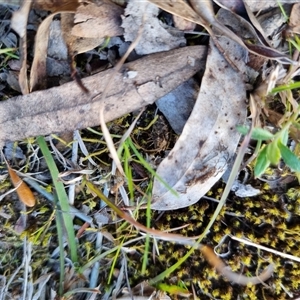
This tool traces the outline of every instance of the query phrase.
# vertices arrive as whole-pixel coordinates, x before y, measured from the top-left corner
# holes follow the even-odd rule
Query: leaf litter
[[[217,44],[220,53],[211,41],[206,67],[206,71],[203,76],[199,95],[193,111],[184,128],[181,136],[167,158],[160,165],[157,170],[157,174],[178,193],[176,197],[157,178],[154,183],[152,208],[160,210],[166,210],[189,206],[200,199],[223,174],[233,156],[239,140],[239,134],[232,130],[239,123],[243,123],[246,117],[246,82],[252,84],[256,75],[245,64],[246,59],[245,48],[251,52],[263,54],[264,61],[272,56],[281,61],[292,62],[288,57],[282,54],[264,46],[255,47],[240,41],[238,30],[234,27],[234,33],[228,33],[227,29],[221,29],[221,33],[237,42],[244,50],[226,38],[218,38],[218,32],[211,31],[208,20],[220,31],[220,24],[232,25],[231,20],[233,16],[221,10],[218,15],[225,14],[219,23],[210,12],[205,15],[201,24],[205,26]],[[97,110],[105,108],[104,120],[114,119],[118,116],[156,100],[181,83],[178,79],[174,81],[174,87],[166,87],[166,83],[174,77],[167,75],[159,76],[154,80],[144,81],[143,68],[147,68],[147,59],[141,62],[141,68],[135,71],[135,64],[128,64],[129,72],[133,69],[140,78],[120,77],[115,82],[125,82],[125,87],[121,86],[120,91],[127,90],[128,80],[138,87],[135,95],[143,97],[125,111],[123,107],[120,112],[109,117],[109,100],[93,108],[96,112],[93,122],[78,124],[79,120],[67,124],[66,128],[59,128],[56,124],[45,129],[41,117],[39,129],[33,131],[36,120],[31,127],[21,121],[17,134],[13,135],[16,130],[9,129],[1,136],[1,141],[18,139],[43,133],[58,132],[99,124],[99,118],[97,121]],[[223,263],[211,250],[207,250],[208,260],[221,274],[226,275]],[[182,1],[178,1],[185,9],[172,11],[181,17],[195,21],[195,12],[188,9],[189,15],[185,15],[186,5]],[[14,117],[10,124],[10,117],[1,122],[3,128],[14,128],[16,121],[20,118],[10,112],[12,108],[10,102],[7,106],[8,110]],[[56,103],[58,117],[48,117],[53,108],[43,112],[49,119],[59,120],[65,119],[66,111],[60,114],[61,104]],[[184,56],[183,63],[194,67],[196,62],[195,55]],[[149,64],[158,61],[156,68],[164,67],[163,55],[148,60]],[[22,112],[29,120],[31,115],[37,116],[36,112],[26,114],[26,107],[35,92],[27,98],[28,102],[24,102]],[[99,89],[87,89],[94,94],[88,100],[101,99]],[[148,96],[153,88],[164,89],[162,93],[155,92],[152,99]],[[111,79],[113,74],[115,79],[118,74],[109,71],[102,82],[107,82],[107,78]],[[70,95],[70,88],[76,86],[70,84],[62,100],[68,99]],[[80,95],[84,98],[81,89],[72,95],[75,99]],[[81,115],[83,106],[87,113],[91,108],[83,105],[78,111]],[[194,70],[181,79],[187,79],[195,74]],[[267,277],[272,276],[271,263]],[[127,97],[123,98],[123,102],[131,98],[130,92]],[[43,90],[36,98],[43,98]],[[199,118],[206,126],[200,127]],[[89,81],[85,80],[83,84],[89,87]],[[199,284],[203,293],[207,295],[201,284]],[[235,97],[237,101],[235,105],[231,104]],[[56,93],[60,94],[63,89],[59,88]],[[78,106],[78,101],[70,111]],[[28,111],[32,111],[33,106],[29,106]],[[49,100],[45,97],[45,106]],[[23,74],[23,82],[27,78]],[[232,281],[236,281],[231,277],[227,276]],[[54,8],[55,13],[60,10]],[[178,58],[183,55],[178,53]],[[120,101],[118,96],[115,101]],[[102,92],[106,92],[104,86]],[[240,73],[236,73],[237,68]],[[121,214],[125,220],[125,215]],[[246,279],[245,284],[249,283]],[[178,70],[182,71],[178,66]],[[33,103],[37,103],[34,99]]]

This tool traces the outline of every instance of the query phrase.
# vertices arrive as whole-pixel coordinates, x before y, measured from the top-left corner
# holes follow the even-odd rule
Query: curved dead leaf
[[[21,179],[13,169],[7,164],[8,170],[11,180],[13,184],[16,189],[16,191],[20,200],[21,201],[26,205],[30,207],[32,207],[36,204],[36,200],[32,192],[25,182]]]
[[[297,62],[292,60],[287,56],[276,50],[270,47],[266,46],[262,44],[253,45],[243,41],[243,39],[241,38],[227,27],[223,23],[216,19],[213,8],[212,4],[212,0],[206,1],[190,0],[191,3],[195,10],[201,17],[205,21],[204,26],[214,40],[214,41],[218,47],[217,41],[214,36],[214,32],[211,32],[209,25],[213,25],[213,30],[216,30],[228,37],[250,52],[256,55],[264,57],[268,59],[275,60],[283,64],[297,64]],[[251,29],[251,31],[260,43],[261,38],[259,38],[251,24],[245,20],[243,22],[241,17],[240,19],[244,24],[247,23],[247,28]],[[231,26],[230,22],[228,25]]]
[[[74,13],[67,13],[62,15],[61,20],[61,28],[63,36],[63,37],[67,45],[69,55],[73,58],[78,54],[83,53],[92,49],[96,47],[101,44],[104,40],[104,37],[83,38],[72,34],[72,29],[74,25]]]
[[[246,43],[238,36],[232,31],[228,28],[222,24],[215,18],[215,14],[213,9],[212,0],[201,1],[197,0],[189,0],[194,9],[194,10],[187,4],[182,0],[177,0],[176,2],[171,0],[166,1],[154,0],[147,0],[156,5],[162,9],[172,14],[183,18],[189,21],[193,22],[202,26],[206,29],[216,44],[220,51],[224,54],[231,65],[234,69],[234,63],[228,59],[226,52],[221,49],[219,45],[215,35],[214,30],[218,30],[221,34],[223,34],[234,41],[247,50],[252,53],[270,59],[276,60],[282,63],[289,64],[294,64],[298,63],[276,50],[266,46],[261,45],[254,47],[257,45],[250,45]],[[213,31],[210,26],[213,26]]]
[[[34,52],[34,57],[31,69],[30,76],[30,92],[40,89],[46,88],[45,77],[46,79],[46,62],[48,45],[49,35],[50,26],[53,18],[57,13],[55,13],[48,16],[40,25],[36,34]]]
[[[85,52],[90,50],[101,44],[105,36],[112,36],[121,35],[123,32],[120,26],[120,16],[124,10],[121,7],[105,0],[101,1],[101,5],[96,5],[91,3],[87,5],[82,5],[78,8],[77,23],[76,28],[72,31],[74,24],[74,14],[76,9],[79,5],[78,0],[74,1],[64,1],[55,7],[53,1],[47,1],[45,5],[51,7],[51,11],[55,11],[40,24],[36,35],[34,55],[30,76],[30,91],[47,88],[45,80],[46,76],[46,63],[48,43],[50,26],[54,16],[59,13],[61,14],[61,27],[66,44],[67,44],[69,53],[71,57],[77,54]],[[79,36],[73,36],[74,33]]]
[[[27,26],[27,22],[30,9],[33,1],[31,0],[27,1],[24,1],[22,7],[18,10],[13,13],[11,20],[11,28],[15,30],[21,38],[24,38],[26,34]]]
[[[60,1],[54,0],[35,0],[34,3],[33,7],[37,9],[50,11],[53,13],[57,13],[61,11],[70,11],[77,10],[75,9],[79,6],[80,0],[58,0]]]
[[[157,173],[178,195],[173,192],[159,180],[155,179],[153,189],[153,201],[151,209],[166,210],[176,209],[188,206],[198,201],[224,173],[235,152],[240,136],[235,129],[236,125],[244,122],[246,115],[246,90],[242,73],[234,71],[211,42],[211,49],[207,59],[206,70],[203,77],[199,95],[191,115],[186,124],[181,135],[174,148],[158,167]],[[246,67],[243,59],[245,54],[243,49],[227,38],[221,38],[220,44],[231,56],[238,68],[246,73]]]
[[[49,30],[53,17],[56,13],[70,10],[75,11],[79,4],[78,0],[68,0],[56,1],[52,0],[40,1],[41,0],[34,1],[23,1],[23,5],[18,11],[14,12],[12,19],[12,28],[18,33],[21,38],[21,44],[22,66],[19,77],[19,83],[23,94],[27,94],[34,90],[44,88],[45,84],[44,80],[46,73],[46,61],[48,44]],[[49,10],[55,13],[46,18],[39,27],[36,36],[35,49],[35,53],[30,76],[30,81],[28,86],[27,71],[27,51],[26,40],[27,20],[31,5],[35,8]]]
[[[171,210],[188,206],[198,201],[218,180],[225,171],[229,162],[233,156],[239,140],[239,135],[235,129],[236,125],[244,122],[246,114],[246,98],[245,79],[249,81],[250,74],[247,70],[244,62],[245,54],[242,48],[236,45],[236,40],[229,40],[223,37],[219,45],[231,56],[229,61],[233,61],[241,72],[236,72],[230,67],[211,42],[211,51],[208,56],[206,68],[198,98],[192,113],[179,139],[167,158],[160,164],[157,170],[158,175],[173,189],[171,190],[159,180],[155,179],[153,189],[153,202],[150,208],[160,210]],[[223,10],[218,11],[225,25],[230,25],[230,12]],[[255,44],[250,47],[263,47]]]
[[[205,245],[199,248],[201,252],[206,259],[218,272],[220,274],[232,282],[240,285],[257,284],[264,282],[272,276],[274,269],[274,265],[270,264],[261,274],[257,276],[249,277],[233,272],[230,267],[227,266],[215,253],[211,248]]]
[[[244,26],[246,31],[248,35],[250,32],[252,36],[258,41],[262,44],[271,47],[271,45],[260,24],[248,6],[247,3],[242,0],[235,0],[234,3],[238,8],[238,12],[236,11],[236,7],[231,7],[230,5],[231,3],[227,1],[222,0],[224,1],[212,0],[221,7],[225,9],[230,11],[238,20],[241,24],[243,26],[239,26],[241,27]],[[247,37],[248,40],[251,37]]]

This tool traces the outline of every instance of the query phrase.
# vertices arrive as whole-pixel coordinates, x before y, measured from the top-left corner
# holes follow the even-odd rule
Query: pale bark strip
[[[62,132],[85,128],[91,126],[99,125],[99,110],[101,106],[105,106],[105,121],[107,122],[152,103],[172,90],[199,71],[204,69],[207,48],[202,46],[192,46],[161,53],[154,54],[124,65],[123,71],[116,74],[111,80],[113,81],[105,99],[101,99],[101,94],[105,88],[105,84],[112,74],[113,69],[83,79],[83,83],[90,90],[90,95],[84,94],[74,81],[64,85],[47,90],[35,92],[27,95],[16,97],[0,102],[0,147],[7,141],[13,141],[32,136],[44,135],[56,132]],[[128,74],[128,70],[133,72]]]

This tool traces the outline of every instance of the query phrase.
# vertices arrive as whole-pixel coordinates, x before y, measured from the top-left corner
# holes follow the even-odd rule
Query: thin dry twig
[[[117,152],[115,148],[111,137],[108,129],[105,123],[104,115],[104,111],[105,107],[103,105],[100,109],[99,113],[100,119],[100,123],[103,134],[104,137],[113,160],[121,175],[125,177],[125,174],[118,156]],[[129,55],[134,49],[142,36],[143,28],[145,22],[145,18],[146,14],[144,12],[142,24],[140,27],[135,40],[130,46],[127,50],[126,52],[116,66],[111,76],[108,80],[106,87],[101,95],[101,99],[105,99],[110,88],[112,83],[112,79],[121,68],[124,64]],[[145,5],[145,10],[146,8],[147,2]]]

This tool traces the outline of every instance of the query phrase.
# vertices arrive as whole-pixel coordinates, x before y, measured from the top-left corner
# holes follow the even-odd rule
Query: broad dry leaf
[[[227,38],[223,38],[219,41],[224,50],[231,54],[231,58],[243,73],[234,71],[212,43],[210,43],[211,50],[208,55],[206,68],[197,101],[190,117],[187,122],[181,135],[174,148],[158,167],[157,174],[179,195],[175,195],[160,181],[155,178],[153,190],[153,201],[151,208],[159,210],[167,210],[176,209],[188,206],[198,201],[219,179],[225,171],[235,152],[240,136],[234,127],[244,122],[246,115],[246,91],[244,79],[242,75],[246,70],[244,59],[246,53],[237,44]],[[225,13],[231,13],[221,10]]]
[[[86,5],[81,5],[77,10],[74,20],[74,25],[72,29],[72,35],[80,37],[91,38],[99,38],[108,37],[119,36],[123,34],[123,29],[120,27],[121,23],[121,16],[123,13],[123,8],[117,5],[110,1],[106,0],[102,0],[101,5],[97,5],[94,3],[90,3]]]
[[[53,13],[46,18],[40,25],[37,32],[36,37],[35,44],[34,59],[32,65],[30,76],[30,91],[40,90],[46,88],[46,72],[47,74],[46,64],[49,34],[50,26],[54,16],[58,13]],[[73,24],[74,12],[60,11],[61,17],[61,27],[63,32],[63,36],[68,47],[68,50],[71,56],[73,56],[75,52],[77,54],[85,52],[94,48],[103,42],[103,38],[81,38],[73,36],[70,34]]]
[[[62,15],[61,20],[61,26],[63,37],[67,45],[70,58],[71,57],[73,57],[78,54],[83,53],[92,49],[96,47],[101,44],[104,40],[104,38],[102,37],[84,38],[77,36],[76,36],[71,33],[74,25],[74,14],[71,14],[67,13]]]

